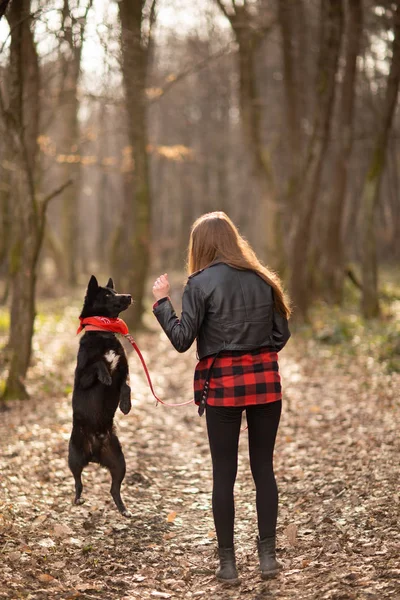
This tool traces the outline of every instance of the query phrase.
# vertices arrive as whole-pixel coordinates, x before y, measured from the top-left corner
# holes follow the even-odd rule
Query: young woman
[[[251,247],[240,235],[235,226],[224,212],[214,212],[203,215],[195,222],[191,231],[188,260],[189,278],[183,294],[181,318],[177,317],[168,295],[170,289],[167,274],[160,276],[153,285],[153,294],[156,300],[153,311],[161,326],[177,351],[184,352],[197,340],[198,361],[194,378],[195,399],[200,415],[205,411],[213,468],[213,484],[212,505],[218,543],[220,566],[215,575],[223,582],[234,584],[239,583],[234,552],[234,485],[237,473],[238,447],[242,413],[246,409],[251,470],[255,483],[259,535],[257,542],[262,579],[273,577],[281,568],[275,557],[275,545],[278,504],[278,492],[273,469],[273,452],[281,411],[281,387],[277,353],[284,347],[290,336],[288,325],[290,309],[277,276],[260,263]]]

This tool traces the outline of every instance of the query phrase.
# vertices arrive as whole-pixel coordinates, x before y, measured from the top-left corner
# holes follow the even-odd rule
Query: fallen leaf
[[[10,552],[8,555],[9,560],[14,561],[12,562],[19,560],[21,556],[21,552],[17,551],[13,551],[15,552]]]
[[[187,487],[182,490],[183,493],[188,494],[197,494],[201,491],[196,487]]]
[[[33,521],[32,525],[36,527],[36,526],[40,525],[47,519],[47,515],[40,515]]]
[[[48,548],[53,547],[56,545],[54,541],[50,538],[44,538],[40,540],[39,539],[38,543],[41,547]]]
[[[169,523],[173,523],[177,515],[178,514],[174,511],[173,511],[169,513],[166,520]]]
[[[70,536],[73,532],[68,526],[61,524],[56,524],[54,527],[53,534],[57,537],[63,537]]]
[[[38,575],[37,579],[42,583],[49,583],[55,580],[55,578],[48,574],[43,573],[43,574]]]
[[[297,535],[298,528],[296,524],[289,524],[284,531],[285,534],[291,546],[295,546],[296,543]]]

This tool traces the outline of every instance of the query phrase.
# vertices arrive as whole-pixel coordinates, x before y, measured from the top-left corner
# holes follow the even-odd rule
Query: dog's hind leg
[[[88,463],[77,450],[70,442],[69,449],[69,454],[68,461],[69,467],[74,477],[75,483],[75,497],[74,502],[76,505],[83,504],[84,501],[81,497],[83,486],[81,477],[83,469]]]
[[[113,433],[102,448],[100,452],[100,464],[106,467],[110,472],[112,479],[112,483],[110,491],[116,505],[121,514],[126,517],[131,517],[131,513],[126,508],[122,500],[120,491],[122,482],[125,476],[126,469],[125,460],[118,437]]]

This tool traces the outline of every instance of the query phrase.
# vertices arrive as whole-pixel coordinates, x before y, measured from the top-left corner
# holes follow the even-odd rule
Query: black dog
[[[121,498],[120,489],[126,470],[124,457],[119,440],[114,430],[113,419],[118,405],[123,413],[128,414],[131,408],[130,388],[127,382],[128,374],[128,364],[124,349],[112,331],[88,330],[82,337],[79,348],[72,401],[73,411],[73,427],[69,444],[69,466],[75,479],[75,504],[83,503],[81,496],[83,487],[81,476],[83,468],[90,462],[95,462],[109,469],[112,478],[111,493],[117,507],[123,516],[131,517]],[[113,279],[109,280],[106,287],[100,287],[95,277],[91,276],[80,318],[97,317],[117,318],[120,312],[128,308],[132,302],[131,295],[115,293]]]

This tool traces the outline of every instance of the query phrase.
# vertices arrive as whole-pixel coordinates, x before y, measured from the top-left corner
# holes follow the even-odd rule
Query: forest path
[[[399,465],[399,375],[384,376],[376,362],[366,357],[349,362],[321,345],[293,338],[280,357],[285,394],[283,414],[277,442],[275,463],[280,495],[278,554],[285,567],[279,577],[266,584],[259,579],[255,546],[256,527],[255,496],[247,454],[247,432],[241,433],[238,481],[236,485],[236,548],[242,586],[233,590],[224,588],[212,577],[216,566],[215,541],[211,509],[211,467],[204,418],[199,418],[193,405],[182,408],[155,407],[137,356],[129,354],[134,403],[130,415],[117,414],[116,421],[128,465],[122,495],[133,516],[129,521],[118,514],[109,494],[109,474],[94,464],[84,474],[84,506],[72,506],[73,484],[66,460],[71,421],[70,397],[76,350],[74,309],[70,307],[54,327],[39,329],[35,342],[40,358],[32,370],[29,383],[33,398],[28,402],[18,402],[0,416],[0,599],[107,599],[118,600],[166,598],[234,599],[331,600],[400,598]],[[157,391],[166,401],[175,402],[191,399],[194,351],[178,356],[161,332],[140,334],[138,341],[150,368]],[[51,365],[54,370],[43,387],[43,374]],[[50,328],[56,328],[58,354],[54,342]]]

